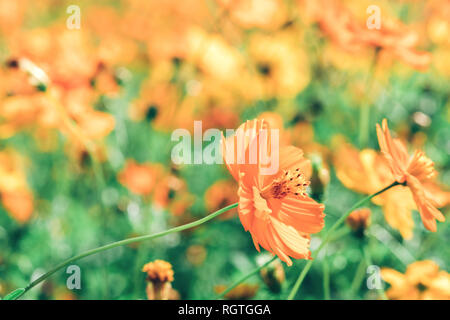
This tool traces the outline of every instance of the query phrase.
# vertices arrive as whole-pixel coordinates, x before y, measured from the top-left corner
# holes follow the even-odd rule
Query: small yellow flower
[[[144,265],[141,272],[146,272],[148,277],[146,278],[150,281],[171,282],[174,280],[174,272],[170,263],[163,260],[155,260],[154,262],[150,262]]]
[[[148,300],[175,300],[179,298],[179,295],[177,291],[173,289],[171,283],[174,279],[174,272],[170,263],[163,260],[156,260],[143,265],[142,271],[147,273],[147,281],[146,292]]]
[[[383,268],[381,271],[381,275],[384,281],[388,282],[391,286],[386,293],[389,299],[410,300],[450,300],[450,274],[443,270],[439,270],[439,266],[434,262],[430,260],[416,261],[408,266],[405,273],[403,274],[393,269],[387,268]]]

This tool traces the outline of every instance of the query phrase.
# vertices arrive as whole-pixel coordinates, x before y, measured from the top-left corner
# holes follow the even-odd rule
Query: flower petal
[[[387,120],[383,118],[382,125],[382,129],[377,123],[377,134],[380,148],[383,154],[387,160],[393,173],[395,177],[398,182],[404,182],[404,176],[408,163],[408,154],[406,148],[398,139],[394,139],[391,137],[389,129],[387,125]]]
[[[407,173],[406,178],[407,184],[411,191],[424,225],[427,229],[435,233],[437,228],[436,224],[436,220],[443,222],[445,218],[439,210],[435,206],[432,200],[426,196],[424,189],[419,180],[415,177]]]

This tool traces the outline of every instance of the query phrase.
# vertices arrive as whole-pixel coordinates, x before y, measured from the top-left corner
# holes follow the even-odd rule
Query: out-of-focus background
[[[201,120],[203,128],[236,129],[244,120],[261,117],[282,130],[283,140],[303,149],[315,168],[309,194],[326,205],[326,229],[373,186],[375,192],[383,187],[372,180],[378,160],[368,167],[362,149],[379,154],[375,125],[387,117],[391,130],[412,149],[423,149],[433,161],[439,174],[432,187],[443,213],[448,216],[450,169],[450,2],[445,0],[422,1],[308,0],[126,0],[118,1],[0,0],[0,296],[23,286],[65,258],[94,247],[131,236],[149,234],[198,219],[237,200],[237,186],[223,165],[174,165],[171,159],[171,132],[179,127],[193,131],[194,120]],[[184,299],[211,299],[232,282],[268,259],[257,252],[234,211],[199,227],[152,241],[118,248],[76,262],[81,269],[81,290],[70,290],[66,287],[67,273],[61,271],[26,295],[31,299],[147,299],[144,264],[159,258],[173,265],[175,295]],[[315,262],[298,295],[298,299],[375,299],[378,292],[367,289],[363,246],[375,266],[391,268],[403,273],[412,262],[431,259],[444,271],[449,267],[449,223],[438,223],[437,233],[426,231],[408,195],[398,192],[369,204],[372,222],[363,235],[346,226]],[[233,298],[284,299],[305,263],[297,260],[292,268],[281,264],[246,281],[234,294]],[[320,235],[312,237],[312,250],[318,246]],[[375,27],[379,16],[381,27]]]

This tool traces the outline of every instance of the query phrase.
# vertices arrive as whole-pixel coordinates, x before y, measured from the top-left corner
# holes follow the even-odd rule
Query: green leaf
[[[7,295],[2,299],[6,300],[14,300],[18,297],[25,292],[25,288],[19,288],[15,290]]]

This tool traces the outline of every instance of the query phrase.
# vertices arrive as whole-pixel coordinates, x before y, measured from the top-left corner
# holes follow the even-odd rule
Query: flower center
[[[306,189],[310,183],[310,182],[306,180],[304,174],[300,172],[300,168],[293,170],[284,170],[281,176],[273,181],[268,187],[264,188],[261,193],[262,197],[266,198],[270,198],[281,199],[285,197],[290,194],[297,196],[306,196]]]
[[[416,288],[421,292],[425,292],[423,291],[427,290],[427,286],[423,285],[425,284],[419,283],[416,285]]]

